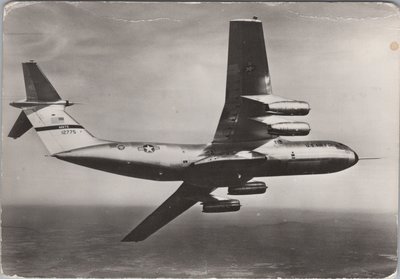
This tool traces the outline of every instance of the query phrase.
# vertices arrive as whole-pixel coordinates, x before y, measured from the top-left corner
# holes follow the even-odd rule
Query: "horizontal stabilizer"
[[[26,115],[24,111],[21,111],[21,112],[18,118],[12,128],[8,136],[15,139],[21,136],[31,128],[32,126],[31,122],[29,120]]]

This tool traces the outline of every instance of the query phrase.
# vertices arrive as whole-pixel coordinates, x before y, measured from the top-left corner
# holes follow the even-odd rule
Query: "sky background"
[[[222,110],[225,92],[229,20],[257,16],[263,23],[273,91],[275,95],[309,102],[312,110],[305,120],[309,122],[312,130],[308,137],[291,138],[297,140],[335,140],[350,146],[362,157],[382,157],[381,160],[360,161],[356,166],[337,174],[263,178],[269,187],[266,194],[240,197],[242,205],[267,207],[381,211],[397,211],[399,123],[399,50],[397,45],[400,14],[395,5],[372,3],[243,3],[228,4],[214,3],[192,4],[183,3],[31,2],[9,3],[5,9],[3,46],[2,139],[2,176],[1,203],[6,204],[80,204],[141,205],[158,206],[179,186],[181,182],[157,182],[125,177],[89,169],[44,156],[48,153],[33,130],[16,140],[6,137],[20,111],[7,105],[12,101],[26,98],[21,63],[34,58],[62,97],[82,104],[68,108],[68,112],[98,138],[122,141],[144,141],[190,143],[206,143],[212,140]],[[226,195],[226,189],[218,189],[215,194]]]

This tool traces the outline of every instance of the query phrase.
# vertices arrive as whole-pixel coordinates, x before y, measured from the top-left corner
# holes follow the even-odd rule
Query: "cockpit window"
[[[347,149],[347,145],[346,147],[345,145],[340,143],[336,143],[335,146],[339,149],[347,150],[345,149]]]

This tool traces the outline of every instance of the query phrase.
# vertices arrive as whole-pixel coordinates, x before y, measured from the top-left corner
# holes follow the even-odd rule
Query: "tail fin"
[[[54,154],[82,147],[100,144],[106,142],[96,138],[86,130],[67,113],[65,111],[66,107],[73,104],[62,100],[55,89],[34,61],[22,63],[26,92],[26,100],[9,103],[13,106],[23,110],[15,123],[8,136],[13,138],[17,138],[21,136],[33,126],[50,154]]]
[[[31,61],[27,63],[22,63],[26,91],[27,101],[36,102],[54,102],[62,100],[55,89],[42,72],[35,62]]]

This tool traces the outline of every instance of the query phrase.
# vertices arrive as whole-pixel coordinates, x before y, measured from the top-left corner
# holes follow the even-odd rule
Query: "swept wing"
[[[253,98],[262,98],[272,94],[262,24],[260,20],[235,20],[230,22],[227,81],[225,104],[211,147],[219,144],[232,143],[255,142],[259,145],[276,136],[268,133],[267,125],[255,119],[266,115],[264,103]],[[212,199],[211,193],[215,188],[201,188],[188,183],[184,182],[177,191],[123,239],[123,241],[142,241],[198,202]],[[228,158],[219,156],[215,157],[211,156],[196,164],[197,168],[207,168],[211,165],[217,165],[229,161],[235,164],[248,163],[249,159],[239,156]],[[221,147],[220,152],[225,153]]]
[[[264,106],[259,102],[243,96],[264,96],[272,94],[270,78],[265,46],[262,23],[259,20],[253,19],[251,20],[234,20],[230,22],[227,77],[225,105],[213,140],[214,144],[223,143],[230,143],[256,141],[265,141],[276,136],[268,133],[267,126],[262,123],[252,120],[252,118],[266,115]]]
[[[166,201],[144,220],[121,241],[133,241],[135,242],[142,241],[161,228],[198,202],[213,198],[209,195],[215,188],[201,188],[188,183],[184,182],[173,195],[170,196]]]

